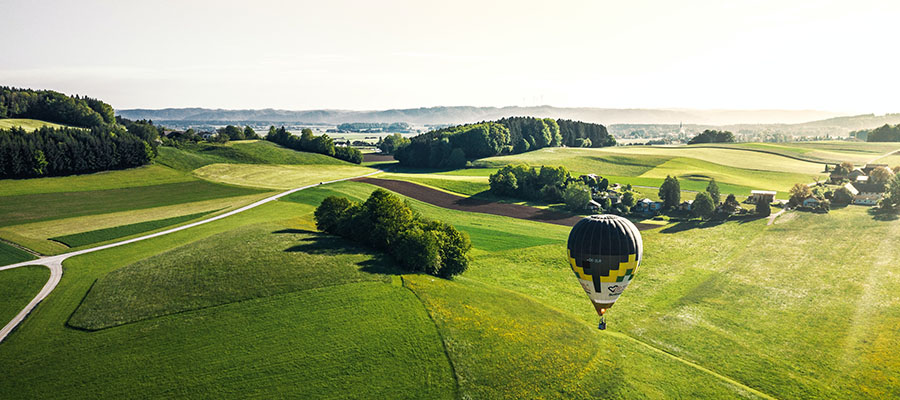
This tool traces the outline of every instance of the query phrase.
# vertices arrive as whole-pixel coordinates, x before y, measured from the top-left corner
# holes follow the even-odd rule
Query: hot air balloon
[[[601,318],[598,329],[606,329],[605,313],[618,299],[633,278],[642,258],[642,241],[641,234],[633,223],[625,218],[613,215],[594,215],[581,219],[572,229],[569,235],[567,246],[569,264]]]

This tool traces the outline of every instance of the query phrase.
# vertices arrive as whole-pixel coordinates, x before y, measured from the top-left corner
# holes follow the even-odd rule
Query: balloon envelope
[[[572,229],[568,239],[567,249],[569,264],[599,314],[612,307],[632,279],[640,263],[643,251],[641,234],[633,223],[622,217],[611,215],[595,215],[581,219]]]

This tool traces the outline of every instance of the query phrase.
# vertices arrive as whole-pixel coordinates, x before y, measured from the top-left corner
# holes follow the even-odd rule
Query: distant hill
[[[264,122],[320,124],[334,124],[357,122],[377,123],[406,122],[420,125],[429,124],[463,124],[516,116],[529,116],[576,120],[607,125],[614,124],[673,124],[684,123],[708,125],[751,124],[792,124],[838,117],[844,115],[839,113],[809,110],[792,111],[782,110],[715,110],[564,108],[548,106],[524,107],[487,107],[455,106],[371,111],[329,110],[311,110],[297,111],[270,109],[252,110],[230,110],[197,108],[135,109],[118,110],[118,115],[131,119],[151,119],[155,121],[195,121],[199,123],[228,122]]]

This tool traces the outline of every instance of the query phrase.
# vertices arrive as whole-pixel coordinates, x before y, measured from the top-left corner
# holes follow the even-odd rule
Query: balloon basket
[[[601,319],[598,325],[598,329],[601,330],[605,330],[606,328],[606,324],[605,317],[601,317]]]

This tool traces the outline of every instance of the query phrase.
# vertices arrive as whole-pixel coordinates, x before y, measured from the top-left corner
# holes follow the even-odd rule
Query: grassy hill
[[[299,152],[264,141],[242,141],[225,144],[197,144],[181,149],[160,146],[156,164],[133,169],[72,176],[0,181],[0,237],[45,254],[56,254],[68,250],[64,244],[46,239],[90,235],[88,243],[77,239],[74,243],[82,246],[132,235],[136,226],[158,229],[165,228],[158,221],[169,221],[171,226],[186,221],[196,214],[230,210],[257,200],[273,190],[287,189],[332,179],[361,175],[374,171],[319,154]],[[95,231],[104,231],[103,235],[97,236]]]
[[[5,119],[0,119],[0,130],[9,129],[16,127],[20,127],[27,131],[33,131],[45,126],[52,128],[66,127],[64,125],[33,119],[25,119],[7,118]]]

